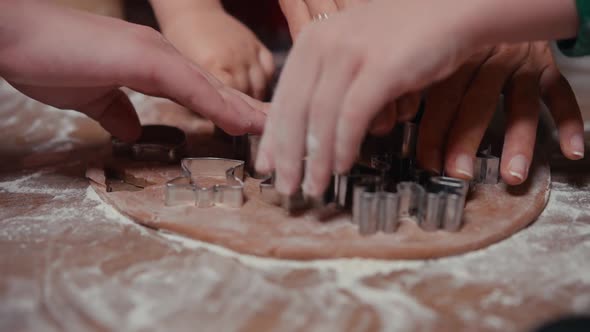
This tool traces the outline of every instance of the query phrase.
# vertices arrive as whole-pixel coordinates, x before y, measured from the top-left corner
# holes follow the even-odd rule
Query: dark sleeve
[[[577,0],[576,5],[578,13],[580,25],[576,38],[567,40],[558,41],[557,44],[559,49],[564,55],[572,57],[590,56],[590,0]]]

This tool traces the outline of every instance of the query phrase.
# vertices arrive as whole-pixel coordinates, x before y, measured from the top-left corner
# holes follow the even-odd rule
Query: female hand
[[[583,123],[576,99],[568,83],[556,67],[546,41],[533,43],[505,44],[494,47],[486,47],[473,56],[450,77],[429,88],[426,98],[425,112],[420,125],[417,153],[419,165],[423,168],[439,173],[444,169],[448,175],[469,180],[473,175],[473,164],[478,148],[498,103],[501,92],[505,95],[504,106],[507,121],[501,167],[501,175],[505,182],[512,185],[520,184],[526,180],[534,151],[541,100],[548,106],[558,128],[562,152],[568,159],[581,159],[584,155]]]
[[[122,21],[55,6],[48,2],[24,0],[20,1],[4,1],[0,6],[0,74],[13,86],[34,99],[60,108],[73,109],[84,113],[96,120],[112,134],[126,140],[134,140],[140,133],[139,121],[131,103],[119,87],[124,86],[147,94],[169,98],[210,119],[231,135],[262,131],[265,114],[258,109],[258,104],[245,96],[224,86],[178,53],[160,34],[151,29]]]
[[[356,159],[360,144],[371,123],[382,109],[398,101],[402,96],[411,95],[433,82],[444,78],[455,70],[471,53],[469,30],[462,28],[460,23],[468,11],[466,6],[459,10],[450,10],[444,1],[406,1],[374,0],[367,4],[346,10],[325,20],[306,26],[300,34],[288,59],[270,110],[257,161],[257,170],[261,172],[277,171],[276,189],[283,194],[291,194],[298,188],[301,181],[301,159],[308,157],[303,190],[313,196],[322,195],[332,172],[345,173]],[[445,13],[433,18],[431,12]],[[428,13],[423,10],[426,2],[429,9]]]

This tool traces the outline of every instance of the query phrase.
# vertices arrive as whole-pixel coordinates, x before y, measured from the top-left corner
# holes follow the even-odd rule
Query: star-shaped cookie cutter
[[[165,206],[172,206],[192,204],[198,207],[209,207],[218,205],[227,207],[238,208],[243,205],[244,197],[243,191],[244,185],[244,169],[245,165],[245,161],[221,158],[185,158],[181,160],[183,176],[173,179],[166,183],[165,194]],[[223,184],[204,185],[207,182],[215,179],[224,180]]]

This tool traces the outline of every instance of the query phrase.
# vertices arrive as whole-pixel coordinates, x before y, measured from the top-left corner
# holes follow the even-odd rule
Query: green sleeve
[[[580,25],[577,37],[574,39],[558,41],[557,44],[560,50],[564,55],[572,57],[590,56],[590,1],[586,0],[576,0],[576,5],[579,17]]]

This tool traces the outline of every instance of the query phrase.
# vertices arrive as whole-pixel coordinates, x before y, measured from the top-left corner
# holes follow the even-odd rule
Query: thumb
[[[141,133],[141,126],[136,112],[134,107],[125,93],[118,89],[116,89],[100,98],[76,109],[79,111],[86,114],[98,122],[106,130],[114,136],[124,141],[130,142],[138,139]]]

